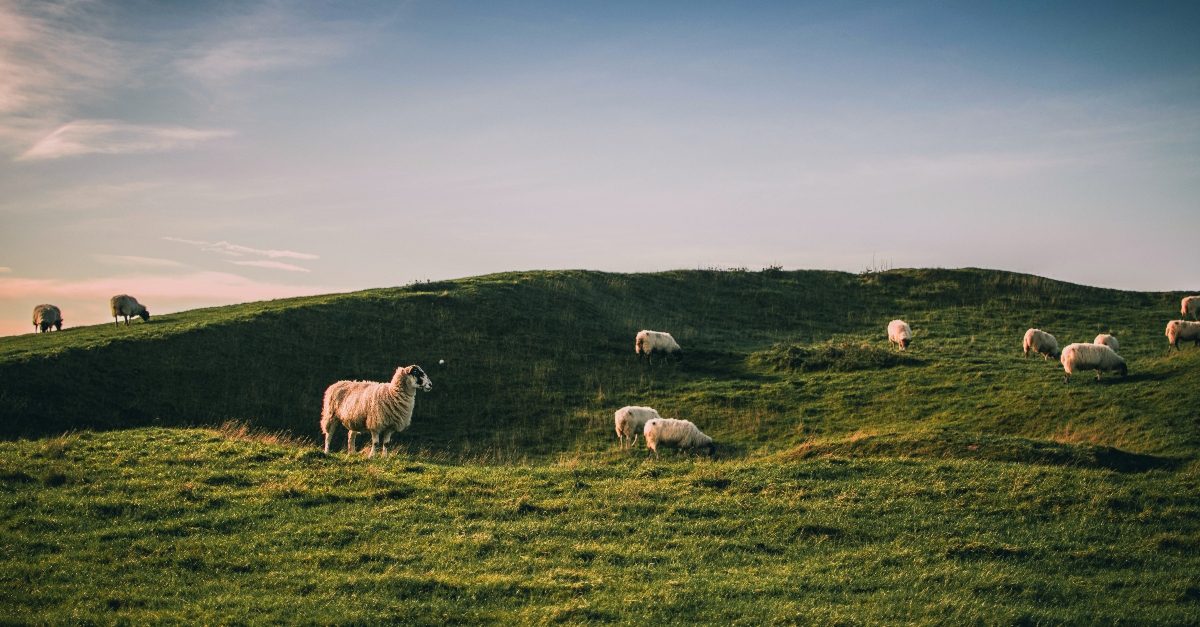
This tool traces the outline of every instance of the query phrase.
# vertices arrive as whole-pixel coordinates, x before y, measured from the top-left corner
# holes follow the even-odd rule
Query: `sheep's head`
[[[150,318],[150,315],[148,311],[144,307],[139,314],[139,315],[144,322],[148,322]]]
[[[419,366],[413,365],[408,368],[408,373],[413,383],[413,387],[419,388],[428,393],[432,388],[432,383],[428,376]]]
[[[899,342],[902,349],[907,349],[911,341],[910,337],[902,337]]]
[[[677,348],[670,352],[677,360],[682,360],[683,356],[683,351]]]
[[[1119,365],[1118,371],[1122,377],[1127,376],[1127,366],[1124,362]]]

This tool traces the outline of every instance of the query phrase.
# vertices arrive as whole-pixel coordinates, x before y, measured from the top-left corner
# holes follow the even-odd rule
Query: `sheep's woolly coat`
[[[382,455],[387,456],[387,445],[392,434],[410,426],[418,386],[425,391],[431,390],[432,383],[420,367],[414,365],[397,369],[390,383],[362,381],[340,381],[328,387],[325,393],[320,427],[325,435],[325,453],[329,452],[332,437],[339,424],[348,430],[348,452],[354,452],[354,440],[357,432],[370,432],[372,436],[372,446],[369,456],[373,456],[382,436]]]
[[[1045,360],[1051,356],[1058,357],[1059,353],[1057,340],[1054,336],[1038,329],[1032,328],[1025,333],[1023,343],[1023,349],[1026,357],[1031,350],[1043,355]]]
[[[148,310],[135,299],[131,296],[125,295],[117,295],[110,298],[110,304],[111,312],[114,318],[114,323],[117,324],[117,318],[123,316],[127,327],[131,316],[140,316],[144,321],[148,321],[150,317]]]
[[[1068,383],[1071,375],[1078,370],[1096,370],[1098,380],[1103,372],[1118,371],[1123,377],[1127,372],[1126,362],[1116,352],[1106,345],[1083,343],[1075,343],[1066,347],[1063,351],[1060,360],[1064,367],[1066,373],[1064,381]]]
[[[1200,322],[1195,322],[1183,320],[1175,320],[1169,322],[1166,328],[1166,335],[1170,344],[1178,350],[1178,341],[1193,341],[1195,346],[1200,344]]]
[[[1191,315],[1195,316],[1200,313],[1200,296],[1189,296],[1182,299],[1181,304],[1181,315]]]
[[[906,322],[897,319],[890,322],[888,326],[888,339],[891,344],[898,345],[901,350],[906,349],[911,342],[912,332],[910,327]]]
[[[657,418],[647,422],[644,427],[644,435],[647,446],[658,459],[658,450],[660,446],[683,449],[706,448],[710,455],[714,449],[713,439],[702,433],[692,422],[685,420],[667,419]]]
[[[649,420],[661,418],[658,412],[653,408],[641,406],[627,406],[615,411],[615,429],[620,440],[622,449],[633,447],[639,434],[643,431],[645,425]]]
[[[32,321],[36,331],[45,332],[52,326],[61,331],[63,320],[59,308],[50,304],[41,304],[34,307]]]
[[[1099,345],[1105,345],[1111,348],[1115,352],[1119,352],[1119,343],[1116,337],[1109,334],[1098,334],[1092,343]]]
[[[682,358],[682,351],[679,345],[669,333],[646,330],[642,330],[636,335],[635,349],[638,356],[645,356],[652,359],[652,355],[658,353],[674,355],[677,359]]]

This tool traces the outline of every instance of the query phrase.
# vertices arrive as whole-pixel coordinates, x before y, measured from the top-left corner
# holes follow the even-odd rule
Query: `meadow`
[[[15,624],[219,623],[432,624],[1194,624],[1200,619],[1200,349],[1169,350],[1162,330],[1184,294],[1106,290],[999,271],[927,269],[877,273],[697,271],[628,275],[578,271],[516,273],[184,312],[118,328],[110,324],[0,339],[0,621]],[[420,364],[434,381],[390,459],[319,453],[317,420],[323,388],[339,379],[386,380],[397,365]],[[691,419],[719,442],[715,459],[666,452],[659,463],[618,451],[611,412],[626,404],[653,405],[665,416]],[[1031,325],[1053,332],[1063,345],[1110,332],[1120,338],[1129,376],[1077,376],[1066,386],[1058,362],[1021,356],[1021,335]],[[633,336],[642,327],[671,331],[687,353],[680,363],[641,365],[633,355]],[[891,318],[905,318],[915,330],[913,347],[903,354],[889,349],[884,329]]]

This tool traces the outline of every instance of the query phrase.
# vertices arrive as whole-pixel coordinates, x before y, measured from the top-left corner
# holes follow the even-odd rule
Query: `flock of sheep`
[[[410,426],[417,390],[430,391],[433,383],[419,366],[397,368],[390,382],[340,381],[328,387],[324,395],[320,425],[325,438],[325,453],[329,453],[332,438],[339,425],[348,431],[348,452],[354,453],[356,435],[370,432],[373,444],[367,457],[373,457],[378,446],[386,457],[391,435]],[[664,418],[652,407],[628,406],[615,411],[615,426],[622,450],[632,449],[640,433],[657,460],[659,447],[705,451],[711,455],[715,448],[714,441],[690,421]],[[1023,349],[1026,358],[1031,351],[1060,359],[1065,371],[1065,384],[1076,371],[1095,370],[1097,380],[1104,371],[1127,375],[1125,360],[1118,355],[1119,343],[1113,335],[1100,334],[1090,343],[1074,343],[1059,351],[1056,337],[1044,331],[1032,328],[1024,334]],[[635,350],[639,360],[644,357],[652,364],[654,356],[682,358],[682,349],[669,333],[644,330],[636,335]],[[130,295],[116,295],[109,300],[115,325],[123,315],[127,327],[131,316],[139,316],[146,322],[150,316],[148,310]],[[1195,346],[1200,346],[1200,322],[1173,319],[1165,329],[1170,345],[1179,350],[1178,342],[1192,340]],[[59,307],[42,303],[33,309],[33,324],[36,332],[46,332],[52,327],[61,331],[63,320]],[[907,349],[912,341],[912,328],[903,320],[892,320],[887,327],[889,343],[901,350]],[[1200,295],[1182,299],[1181,314],[1195,317],[1200,311]]]
[[[150,317],[149,311],[133,297],[126,295],[115,295],[110,300],[110,308],[116,325],[119,317],[123,316],[128,327],[130,317],[135,316],[141,317],[144,321],[148,321]],[[46,332],[52,327],[61,332],[63,321],[61,310],[56,306],[51,304],[41,304],[34,307],[32,322],[36,332]]]

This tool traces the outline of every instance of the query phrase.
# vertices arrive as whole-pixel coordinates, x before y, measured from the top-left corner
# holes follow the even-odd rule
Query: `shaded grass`
[[[1097,624],[1130,620],[1142,624],[1182,625],[1193,622],[1200,599],[1200,489],[1195,465],[1128,475],[1099,469],[968,460],[859,460],[851,459],[646,461],[618,453],[535,465],[443,464],[408,455],[373,461],[225,436],[221,431],[143,429],[0,444],[0,607],[10,622],[59,624],[80,622],[516,624]]]

